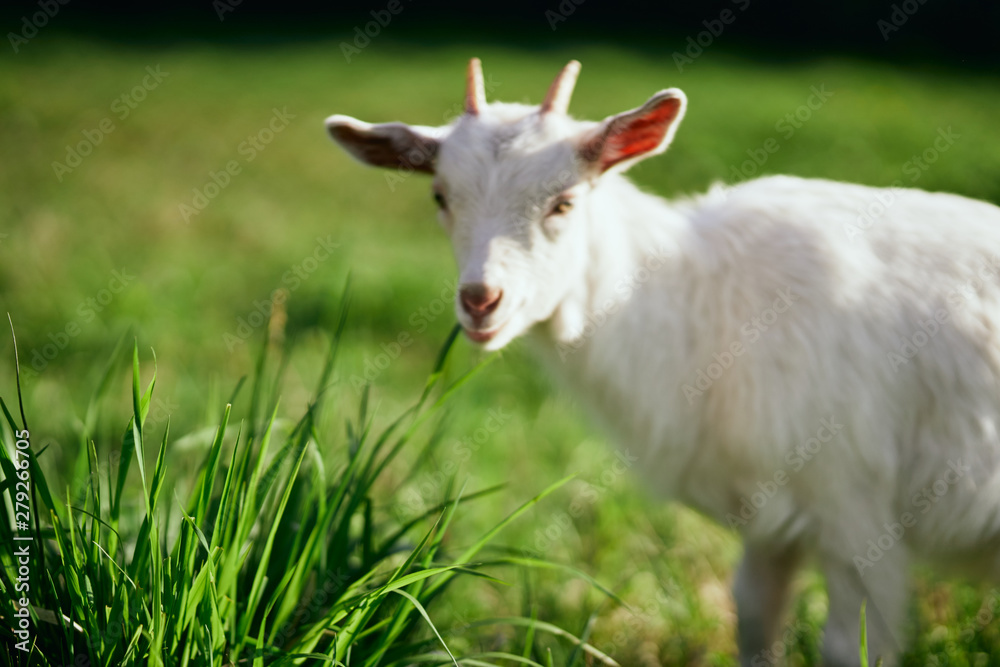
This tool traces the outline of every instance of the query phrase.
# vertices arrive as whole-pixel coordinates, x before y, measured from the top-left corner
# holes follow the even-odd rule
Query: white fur
[[[462,284],[483,283],[504,290],[500,306],[480,329],[501,327],[485,347],[496,350],[530,328],[551,368],[576,388],[635,454],[652,487],[742,531],[748,551],[736,583],[742,661],[756,666],[779,630],[790,574],[804,556],[814,555],[826,576],[831,602],[823,654],[828,665],[858,664],[858,617],[862,599],[867,597],[872,651],[891,658],[903,646],[907,567],[912,555],[961,564],[988,578],[1000,576],[1000,279],[1000,207],[952,195],[861,186],[781,176],[763,178],[672,203],[642,192],[613,169],[601,175],[580,158],[579,146],[603,127],[521,105],[493,104],[438,131],[435,184],[449,202],[441,221],[452,238]],[[574,195],[571,212],[545,216],[553,196]],[[469,329],[477,329],[458,303],[458,319]],[[882,215],[858,217],[880,200]],[[679,117],[652,155],[666,148]],[[358,122],[335,116],[330,125]]]

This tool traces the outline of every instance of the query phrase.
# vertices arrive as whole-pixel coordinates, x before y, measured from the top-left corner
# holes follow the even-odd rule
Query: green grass
[[[165,466],[171,482],[159,502],[188,509],[235,379],[254,367],[260,339],[279,349],[283,380],[276,422],[285,434],[306,413],[322,374],[329,330],[337,326],[340,285],[353,273],[355,306],[325,398],[333,405],[359,405],[363,395],[353,380],[380,363],[370,395],[376,433],[407,409],[453,323],[448,284],[455,274],[447,241],[434,223],[427,180],[415,175],[390,192],[382,173],[362,168],[341,154],[323,134],[322,118],[337,111],[369,120],[439,124],[462,98],[464,64],[477,54],[496,86],[490,98],[538,102],[559,66],[576,57],[584,66],[571,109],[580,117],[598,118],[638,105],[659,89],[678,85],[690,96],[690,110],[669,153],[632,170],[640,184],[667,197],[703,190],[714,180],[725,180],[773,136],[781,146],[758,170],[887,185],[895,181],[1000,202],[1000,130],[993,117],[1000,100],[998,78],[952,71],[910,70],[848,59],[780,64],[750,62],[713,49],[678,74],[666,43],[661,57],[597,45],[560,52],[469,45],[433,48],[401,44],[388,32],[347,66],[337,44],[226,46],[195,43],[155,46],[92,43],[45,33],[20,54],[0,61],[0,293],[18,332],[28,417],[41,471],[52,481],[53,502],[87,487],[91,439],[101,461],[117,451],[132,411],[132,384],[112,374],[99,410],[87,410],[117,341],[125,336],[157,350],[157,389],[145,420],[150,460],[169,413],[172,438]],[[734,664],[734,613],[728,591],[740,547],[732,533],[644,491],[632,471],[613,475],[614,450],[567,394],[547,382],[518,343],[466,385],[446,414],[437,448],[403,447],[372,488],[373,510],[402,524],[439,505],[460,489],[505,488],[488,499],[465,502],[450,532],[459,544],[470,545],[536,493],[572,473],[576,477],[505,529],[500,542],[512,557],[538,553],[586,572],[632,606],[626,609],[586,582],[541,569],[513,570],[514,586],[460,576],[430,611],[437,628],[463,638],[479,619],[501,616],[541,619],[584,637],[625,664]],[[951,581],[922,572],[915,581],[910,664],[981,665],[1000,652],[996,589]],[[798,579],[787,644],[795,664],[814,664],[826,606],[820,578],[807,572]],[[108,116],[116,126],[80,165],[58,181],[51,164]],[[179,208],[233,159],[242,169],[202,212],[185,223]],[[112,112],[112,100],[141,82],[148,64],[170,73],[125,119]],[[527,631],[499,625],[477,633],[475,650],[521,650]],[[239,145],[268,124],[276,108],[296,115],[250,163]],[[775,127],[822,84],[834,94],[788,137]],[[961,136],[913,181],[905,166],[949,126]],[[288,291],[273,325],[255,325],[243,341],[240,326],[281,287]],[[318,442],[332,443],[344,429],[344,414],[325,410],[314,418]],[[479,355],[460,339],[445,375],[473,366]],[[134,471],[126,480],[125,498],[139,499],[142,481]],[[319,239],[337,245],[326,259],[311,263]],[[0,377],[13,378],[12,352],[5,342]],[[127,273],[124,290],[111,292],[115,270]],[[321,451],[327,471],[337,471],[335,451]],[[28,370],[49,343],[56,353]],[[142,501],[122,509],[141,517]],[[501,426],[486,429],[491,409]]]
[[[445,501],[402,524],[378,508],[390,495],[377,488],[386,468],[405,446],[415,446],[422,427],[477,370],[473,368],[441,392],[436,392],[457,327],[449,338],[417,402],[378,434],[365,390],[355,416],[345,416],[346,433],[334,445],[316,429],[345,321],[341,318],[312,401],[296,424],[278,422],[277,382],[269,393],[268,344],[263,346],[242,419],[234,435],[233,407],[245,382],[241,380],[221,412],[220,421],[187,502],[164,491],[174,487],[166,462],[175,452],[167,422],[158,449],[146,444],[158,438],[148,421],[157,370],[143,391],[137,345],[132,354],[132,415],[114,458],[103,462],[92,439],[87,442],[88,479],[81,498],[59,498],[40,469],[27,424],[1,402],[7,422],[0,455],[5,513],[34,515],[36,530],[1,522],[0,615],[9,621],[30,613],[32,628],[24,634],[13,633],[8,621],[0,633],[7,648],[3,664],[20,664],[20,656],[37,665],[86,664],[97,665],[326,664],[341,665],[458,664],[450,646],[469,646],[472,633],[458,639],[435,628],[429,612],[457,576],[470,575],[503,584],[485,571],[502,566],[558,568],[542,559],[482,557],[490,540],[567,481],[556,481],[468,546],[455,541],[452,526],[469,505],[499,489],[447,488]],[[568,641],[573,651],[605,664],[618,664],[567,632],[533,618],[485,618],[477,624],[527,628],[523,655],[501,651],[466,651],[464,664],[542,664],[531,659],[534,654],[554,655],[535,635],[545,633]],[[99,410],[122,355],[115,353],[90,407]],[[441,429],[431,429],[422,447],[429,452],[440,442]],[[128,481],[134,463],[142,488]],[[146,464],[147,450],[156,450],[155,465]],[[128,503],[141,497],[139,511],[129,512]],[[327,467],[325,452],[332,452],[333,467]],[[284,443],[272,453],[272,440]]]

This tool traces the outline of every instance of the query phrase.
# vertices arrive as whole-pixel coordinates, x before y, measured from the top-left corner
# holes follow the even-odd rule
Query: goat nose
[[[480,283],[463,286],[460,291],[460,299],[463,307],[469,315],[478,318],[484,317],[497,309],[502,296],[502,290]]]

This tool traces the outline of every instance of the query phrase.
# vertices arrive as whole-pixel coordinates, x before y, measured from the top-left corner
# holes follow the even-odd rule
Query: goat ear
[[[434,167],[442,132],[436,128],[412,126],[397,122],[372,125],[347,116],[335,115],[325,119],[326,127],[332,138],[354,157],[362,162],[379,167],[412,169],[428,173],[434,173]]]
[[[585,134],[579,148],[579,157],[599,175],[613,168],[621,172],[641,160],[663,152],[670,143],[686,109],[686,97],[680,89],[672,88],[656,93],[641,107],[605,119],[594,129]]]

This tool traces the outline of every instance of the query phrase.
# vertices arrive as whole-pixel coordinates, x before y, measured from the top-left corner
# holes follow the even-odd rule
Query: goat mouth
[[[465,332],[468,337],[473,341],[479,343],[484,343],[489,341],[496,335],[497,331],[475,331],[466,329]]]
[[[480,330],[463,327],[465,333],[470,340],[477,343],[486,343],[495,337],[505,325],[507,323],[504,323],[487,330]]]

